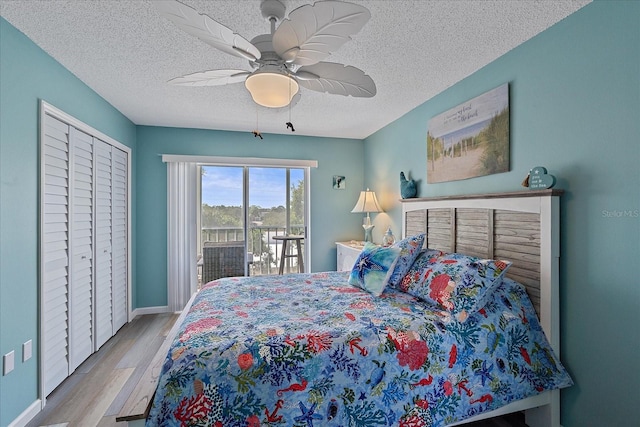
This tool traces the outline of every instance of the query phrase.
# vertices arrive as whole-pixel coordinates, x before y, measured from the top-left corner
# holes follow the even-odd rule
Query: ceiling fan
[[[372,97],[377,93],[374,81],[360,69],[342,64],[322,61],[345,43],[364,26],[370,17],[370,11],[359,5],[341,1],[320,1],[310,5],[304,5],[290,12],[287,19],[283,19],[285,15],[285,6],[280,0],[262,0],[260,7],[262,16],[270,22],[271,32],[257,36],[249,41],[213,19],[178,1],[170,0],[154,2],[163,15],[187,33],[222,51],[248,60],[253,71],[238,69],[222,69],[199,72],[172,79],[169,83],[186,86],[213,86],[244,82],[255,103],[266,107],[278,108],[290,105],[300,86],[310,90],[355,97]]]

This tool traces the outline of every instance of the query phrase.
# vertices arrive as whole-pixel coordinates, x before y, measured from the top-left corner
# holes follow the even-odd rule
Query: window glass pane
[[[290,169],[290,230],[291,234],[305,235],[305,219],[304,215],[305,209],[304,205],[305,197],[304,169]]]
[[[208,242],[244,241],[243,228],[243,167],[202,166],[202,210],[201,214],[202,238],[203,246]]]
[[[249,201],[251,206],[257,206],[261,208],[275,208],[280,207],[284,208],[286,204],[286,169],[278,168],[265,168],[251,167],[249,170]]]
[[[249,167],[249,224],[251,239],[251,249],[255,260],[253,269],[258,269],[261,274],[275,274],[277,270],[277,262],[280,256],[278,247],[272,236],[286,234],[286,168],[254,167]]]

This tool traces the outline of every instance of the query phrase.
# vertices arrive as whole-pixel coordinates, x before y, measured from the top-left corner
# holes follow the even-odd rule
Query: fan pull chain
[[[262,140],[263,140],[263,136],[262,136],[260,131],[259,130],[259,120],[258,122],[259,114],[259,109],[256,104],[256,127],[254,131],[252,132],[254,136],[255,137],[253,138],[258,137]]]
[[[290,101],[288,106],[289,120],[286,124],[286,127],[290,129],[293,132],[295,132],[295,130],[291,121],[291,110],[292,106],[291,88],[291,76],[288,83],[289,87],[289,97]]]

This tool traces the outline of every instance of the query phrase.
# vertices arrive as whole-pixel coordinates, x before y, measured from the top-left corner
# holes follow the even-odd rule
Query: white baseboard
[[[147,307],[137,308],[132,311],[132,314],[131,319],[141,315],[155,314],[171,312],[168,306],[156,306],[154,307]]]
[[[26,409],[15,419],[7,427],[22,427],[26,426],[28,422],[32,420],[41,410],[42,406],[42,401],[39,399],[35,401]]]

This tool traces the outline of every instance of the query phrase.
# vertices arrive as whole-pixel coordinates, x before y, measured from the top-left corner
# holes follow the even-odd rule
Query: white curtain
[[[171,311],[181,311],[197,288],[197,232],[196,228],[197,214],[197,164],[193,162],[183,162],[167,161],[168,213],[168,304]]]

